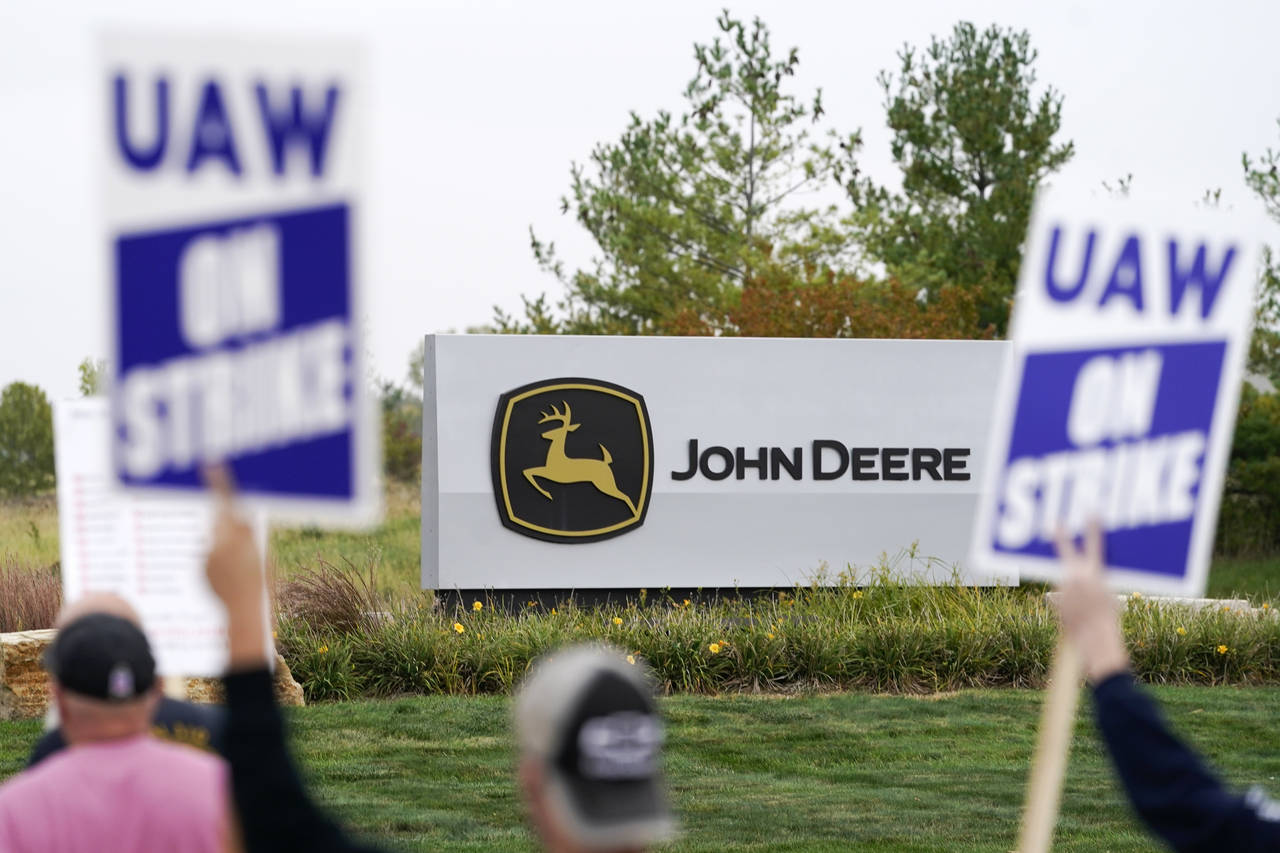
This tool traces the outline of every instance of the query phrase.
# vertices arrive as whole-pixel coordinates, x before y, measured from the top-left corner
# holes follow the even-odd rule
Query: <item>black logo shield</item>
[[[647,511],[653,476],[652,432],[643,396],[621,386],[595,379],[559,378],[527,385],[502,394],[494,418],[491,453],[493,487],[499,515],[504,527],[527,536],[559,543],[593,542],[619,535],[642,525]]]

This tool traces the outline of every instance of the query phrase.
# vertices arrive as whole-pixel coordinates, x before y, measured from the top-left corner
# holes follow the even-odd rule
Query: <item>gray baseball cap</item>
[[[646,668],[641,664],[629,664],[620,652],[600,645],[588,645],[561,649],[536,664],[521,686],[515,702],[515,723],[521,755],[539,760],[546,769],[548,804],[562,824],[584,848],[602,850],[651,845],[674,837],[677,825],[668,804],[659,763],[664,733]]]

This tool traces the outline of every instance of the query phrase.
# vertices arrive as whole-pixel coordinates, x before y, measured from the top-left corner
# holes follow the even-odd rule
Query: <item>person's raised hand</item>
[[[267,629],[264,608],[264,576],[260,557],[251,526],[236,510],[234,498],[235,490],[230,472],[225,466],[217,465],[204,470],[205,480],[217,504],[212,539],[206,561],[206,577],[214,593],[227,609],[230,656],[230,665],[234,669],[259,665],[265,662]]]
[[[206,560],[206,575],[212,589],[228,608],[247,600],[260,602],[263,581],[260,561],[251,526],[236,510],[234,500],[234,487],[230,473],[224,465],[210,467],[205,472],[205,478],[217,505],[211,545]]]
[[[1129,659],[1118,617],[1116,596],[1106,587],[1103,575],[1103,536],[1099,523],[1095,520],[1089,523],[1085,531],[1083,548],[1078,548],[1072,538],[1060,530],[1056,539],[1057,552],[1065,570],[1057,603],[1064,633],[1080,652],[1085,673],[1091,682],[1096,683],[1129,667]]]

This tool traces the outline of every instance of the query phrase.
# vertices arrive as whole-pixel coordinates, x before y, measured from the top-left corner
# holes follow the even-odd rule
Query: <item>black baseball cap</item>
[[[629,664],[620,652],[599,646],[580,646],[562,650],[537,665],[521,687],[515,706],[517,734],[521,752],[540,761],[546,772],[549,806],[578,843],[590,850],[653,845],[673,837],[677,826],[668,804],[659,764],[664,733],[644,664]]]
[[[113,702],[125,702],[139,697],[151,689],[156,680],[155,663],[146,636],[138,626],[126,619],[106,613],[90,613],[76,619],[61,628],[45,654],[45,667],[64,689],[85,697]]]

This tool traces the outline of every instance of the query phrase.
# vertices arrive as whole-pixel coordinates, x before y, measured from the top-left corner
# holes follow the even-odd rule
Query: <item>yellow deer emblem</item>
[[[612,456],[603,444],[599,444],[602,454],[602,459],[569,457],[565,453],[565,440],[568,433],[577,430],[581,424],[571,424],[571,410],[568,404],[562,401],[564,408],[563,414],[553,405],[551,414],[543,412],[539,424],[558,421],[561,425],[540,434],[551,442],[544,465],[523,470],[524,477],[543,495],[549,500],[553,499],[552,495],[537,482],[537,478],[563,484],[589,482],[601,493],[622,501],[630,508],[633,518],[639,514],[631,498],[621,491],[616,484],[611,466]]]

